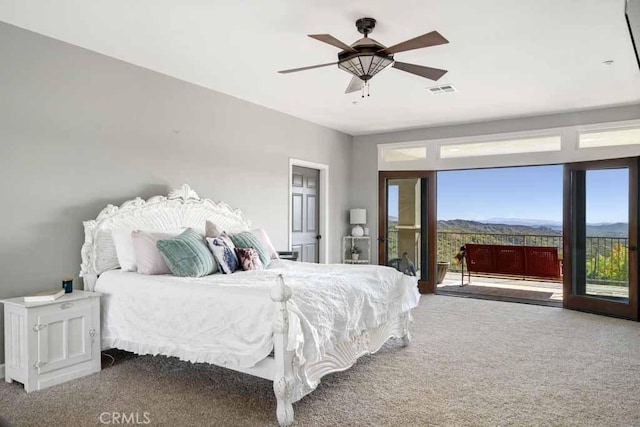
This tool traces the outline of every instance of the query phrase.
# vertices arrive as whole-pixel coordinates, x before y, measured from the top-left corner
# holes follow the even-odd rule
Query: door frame
[[[319,170],[319,186],[320,194],[318,199],[319,207],[319,219],[318,217],[319,230],[318,234],[322,236],[319,242],[319,264],[325,264],[329,263],[329,230],[329,165],[304,160],[295,158],[289,158],[288,177],[288,226],[287,230],[288,242],[288,250],[290,251],[292,247],[292,231],[291,233],[293,219],[292,214],[292,191],[293,193],[292,179],[293,167],[296,166]]]
[[[426,227],[427,233],[427,240],[426,245],[427,249],[426,266],[426,270],[428,274],[427,280],[418,280],[418,286],[420,293],[434,293],[436,289],[437,265],[437,188],[437,171],[379,171],[378,194],[378,265],[385,265],[386,254],[383,236],[386,236],[386,209],[387,201],[386,180],[396,178],[427,178],[427,210],[422,219],[426,219],[426,225],[421,221],[422,228]],[[420,193],[422,198],[424,193]],[[425,267],[421,265],[421,270]],[[421,239],[425,236],[421,235]]]
[[[576,213],[571,210],[574,206],[571,177],[573,172],[584,170],[593,170],[625,167],[629,169],[629,233],[628,238],[630,248],[638,245],[638,208],[639,192],[638,181],[639,157],[626,158],[570,163],[564,164],[563,195],[563,307],[626,318],[638,320],[639,307],[638,294],[638,250],[629,249],[629,296],[627,304],[602,297],[583,295],[573,293],[573,278],[576,273],[573,268],[572,234],[573,234],[572,222]],[[582,199],[578,203],[585,203]]]

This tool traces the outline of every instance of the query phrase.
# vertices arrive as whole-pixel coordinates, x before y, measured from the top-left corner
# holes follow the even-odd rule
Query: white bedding
[[[340,265],[323,265],[277,260],[273,260],[268,270],[238,272],[228,275],[216,274],[201,278],[181,278],[169,275],[149,276],[118,270],[107,271],[99,277],[95,290],[102,293],[103,322],[102,337],[103,348],[118,348],[141,354],[163,354],[194,362],[204,362],[227,366],[251,367],[270,354],[273,348],[272,329],[275,307],[269,295],[278,274],[282,273],[286,284],[292,288],[293,293],[288,305],[290,312],[289,350],[295,350],[302,363],[317,361],[337,343],[370,328],[378,326],[392,316],[411,309],[419,302],[416,278],[404,275],[389,267]]]

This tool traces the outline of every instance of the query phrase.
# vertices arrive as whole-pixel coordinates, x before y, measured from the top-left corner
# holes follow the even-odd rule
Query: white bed
[[[117,207],[110,205],[93,221],[85,222],[85,244],[82,251],[82,272],[86,289],[102,292],[102,348],[119,348],[139,354],[174,356],[184,360],[209,363],[247,373],[274,381],[278,421],[283,426],[293,422],[293,404],[315,389],[324,375],[349,368],[362,355],[376,352],[390,337],[403,338],[405,346],[409,343],[410,310],[417,305],[419,298],[415,280],[388,267],[374,266],[322,265],[276,260],[265,270],[237,272],[229,275],[216,274],[201,278],[181,278],[168,275],[150,276],[119,270],[110,231],[119,228],[166,230],[190,227],[202,230],[206,220],[214,221],[223,229],[231,231],[248,231],[250,224],[241,213],[225,204],[199,198],[187,185],[165,197],[159,196],[146,201],[139,198]]]

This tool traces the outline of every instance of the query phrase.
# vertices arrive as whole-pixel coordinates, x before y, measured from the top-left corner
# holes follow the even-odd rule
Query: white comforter
[[[295,350],[302,362],[319,360],[333,345],[360,333],[364,329],[378,326],[392,316],[411,309],[417,305],[419,298],[415,278],[404,275],[391,268],[378,266],[322,265],[274,260],[267,270],[239,272],[230,275],[216,274],[199,279],[170,276],[149,276],[117,270],[105,272],[98,279],[95,290],[102,293],[103,322],[102,339],[103,348],[118,348],[141,354],[163,354],[194,362],[205,362],[220,365],[250,367],[266,357],[273,350],[272,329],[275,307],[268,294],[282,272],[286,284],[292,288],[293,294],[288,304],[290,312],[289,350]]]

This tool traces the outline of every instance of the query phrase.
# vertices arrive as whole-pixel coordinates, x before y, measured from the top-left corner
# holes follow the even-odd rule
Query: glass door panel
[[[563,303],[565,307],[573,308],[634,319],[638,318],[637,248],[638,178],[638,159],[633,158],[569,164],[565,165],[564,204],[564,292]]]
[[[586,278],[586,285],[584,289],[577,287],[587,295],[624,300],[628,301],[629,295],[629,227],[628,221],[629,203],[629,168],[611,168],[613,169],[586,170],[586,188],[585,224],[580,225],[585,227],[585,254],[584,258]]]
[[[400,172],[380,172],[379,183],[379,245],[378,256],[379,264],[391,266],[405,273],[418,277],[421,292],[433,292],[435,288],[435,238],[436,234],[435,203],[435,173],[422,171],[402,171]]]
[[[421,256],[422,237],[421,228],[421,178],[392,178],[387,180],[387,202],[386,243],[385,247],[386,253],[386,264],[399,268],[404,272],[412,274],[422,279]]]

